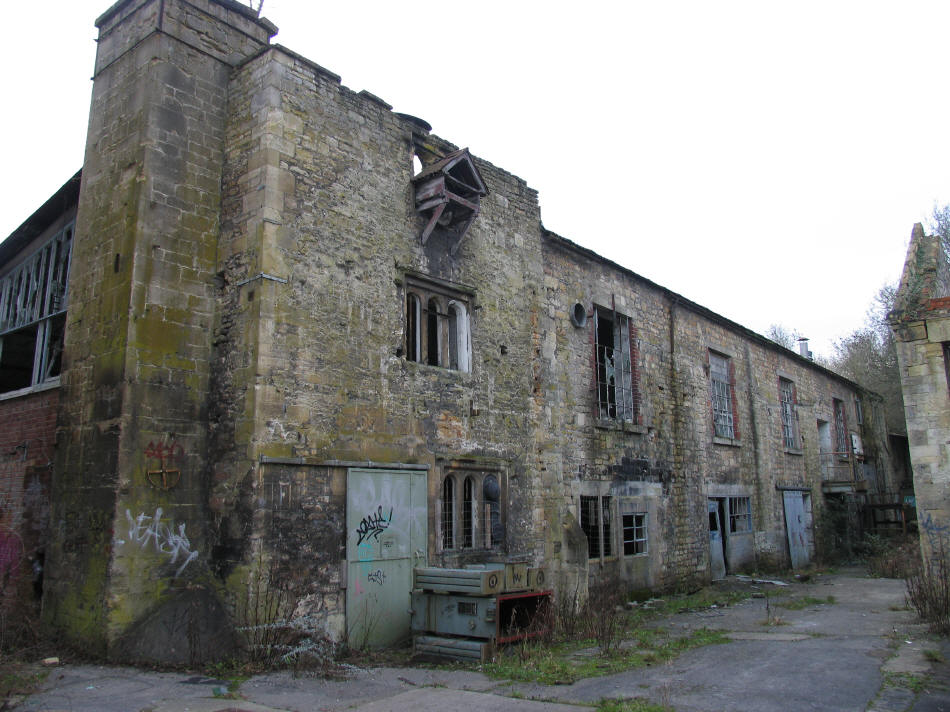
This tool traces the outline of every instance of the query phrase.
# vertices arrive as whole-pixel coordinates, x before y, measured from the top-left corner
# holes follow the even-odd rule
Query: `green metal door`
[[[410,636],[410,603],[413,567],[424,565],[427,542],[426,509],[427,496],[426,475],[425,471],[358,469],[349,469],[347,480],[347,627],[349,644],[356,648],[390,646]]]

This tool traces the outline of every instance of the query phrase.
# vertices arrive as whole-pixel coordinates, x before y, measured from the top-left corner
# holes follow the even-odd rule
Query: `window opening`
[[[580,523],[588,542],[588,559],[597,559],[612,555],[612,545],[610,508],[611,496],[589,496],[581,495],[580,500]]]
[[[861,400],[856,396],[854,400],[855,409],[857,424],[859,425],[863,425],[863,409]]]
[[[835,440],[835,449],[839,457],[848,457],[849,452],[846,434],[846,423],[844,407],[844,401],[837,399],[833,399],[833,409]]]
[[[646,525],[647,517],[646,513],[627,513],[622,515],[623,541],[623,552],[624,556],[638,555],[647,553],[647,530]]]
[[[500,512],[500,489],[497,478],[493,475],[486,475],[483,481],[483,496],[485,504],[486,539],[485,546],[489,548],[499,545],[503,537]]]
[[[51,381],[60,375],[65,316],[68,300],[68,275],[73,233],[73,226],[69,224],[0,281],[0,393],[17,390]]]
[[[467,372],[471,371],[471,350],[469,306],[471,295],[425,279],[421,277],[406,275],[405,356],[407,360]]]
[[[467,476],[464,481],[463,486],[462,538],[462,544],[463,548],[472,548],[474,544],[475,508],[476,503],[475,496],[475,485],[474,480],[471,476]]]
[[[428,301],[426,313],[427,317],[427,364],[435,366],[441,365],[440,360],[439,317],[439,303],[434,297]]]
[[[732,376],[730,359],[710,351],[709,355],[710,369],[711,395],[715,436],[731,439],[735,439],[735,424],[734,420]]]
[[[445,475],[440,489],[441,507],[439,518],[441,526],[440,540],[444,550],[456,549],[497,548],[503,544],[505,535],[502,507],[502,485],[498,476],[494,474],[461,469],[448,471]]]
[[[786,379],[779,379],[783,441],[784,447],[790,449],[795,449],[799,448],[799,442],[797,422],[795,410],[796,398],[794,384],[790,381]]]
[[[421,307],[419,297],[414,293],[407,294],[406,313],[406,345],[405,350],[406,358],[411,361],[416,362],[420,361],[421,356],[419,327]]]
[[[600,418],[635,421],[634,383],[631,356],[630,327],[629,318],[598,307],[595,311],[595,327],[596,374],[599,414]]]
[[[442,501],[442,540],[443,549],[451,549],[455,548],[454,524],[455,504],[454,479],[451,477],[446,477],[443,482]]]
[[[751,501],[749,497],[729,497],[729,529],[730,533],[738,533],[751,531]]]

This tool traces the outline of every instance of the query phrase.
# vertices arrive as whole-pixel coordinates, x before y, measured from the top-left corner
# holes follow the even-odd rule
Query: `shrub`
[[[917,559],[916,566],[908,572],[905,578],[907,598],[918,613],[921,619],[929,625],[931,631],[943,635],[950,635],[950,566],[948,562],[947,527],[938,528],[932,525],[924,527],[930,554],[926,560]]]

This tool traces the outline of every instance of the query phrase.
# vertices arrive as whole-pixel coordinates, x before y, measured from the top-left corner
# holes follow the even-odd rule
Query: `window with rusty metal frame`
[[[749,496],[728,497],[729,517],[729,533],[752,532],[751,511],[751,500]]]
[[[612,555],[611,496],[590,496],[580,495],[580,525],[587,538],[589,559],[598,559]]]
[[[783,445],[787,449],[800,449],[800,442],[796,406],[796,397],[795,384],[790,380],[780,377],[779,384]]]
[[[734,416],[734,381],[731,358],[709,350],[710,393],[713,416],[714,432],[717,437],[735,439],[736,435],[736,426]]]
[[[637,421],[636,385],[634,367],[632,358],[631,329],[629,318],[606,308],[596,307],[594,311],[594,325],[596,361],[596,384],[599,418],[633,422]]]
[[[62,361],[62,350],[68,300],[68,276],[73,234],[72,222],[56,234],[38,250],[0,279],[0,394],[58,382]]]

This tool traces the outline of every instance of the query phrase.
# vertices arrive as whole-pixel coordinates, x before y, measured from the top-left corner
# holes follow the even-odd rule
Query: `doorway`
[[[805,567],[810,563],[811,537],[811,528],[812,523],[810,493],[798,490],[783,490],[783,498],[787,537],[792,568],[797,569]]]
[[[427,530],[427,478],[426,471],[366,469],[350,469],[347,474],[346,541],[347,575],[346,609],[348,642],[350,646],[359,649],[392,646],[408,638],[410,634],[410,604],[413,567],[426,564]]]
[[[708,498],[707,503],[711,576],[712,580],[720,580],[725,578],[727,565],[726,552],[725,502],[725,498]]]

